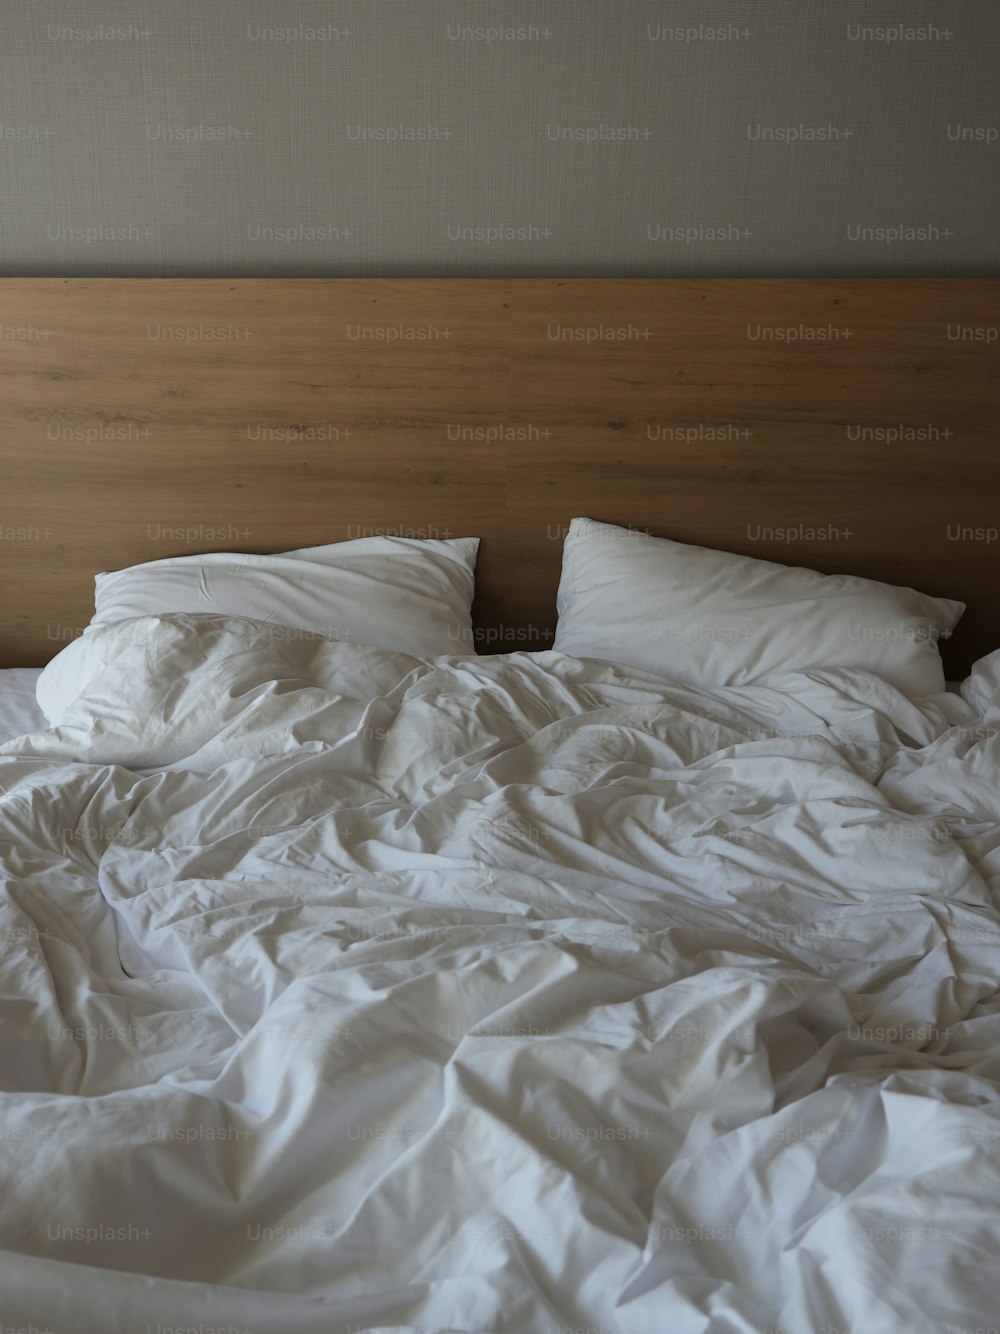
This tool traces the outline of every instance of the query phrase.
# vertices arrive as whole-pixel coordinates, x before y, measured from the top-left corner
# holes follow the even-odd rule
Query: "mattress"
[[[0,1021],[0,1268],[6,1324],[96,1334],[163,1328],[242,1328],[261,1334],[395,1330],[705,1334],[714,1330],[885,1331],[989,1327],[1000,1307],[1000,922],[1000,660],[981,663],[965,691],[915,702],[864,671],[785,673],[781,685],[704,690],[552,651],[426,661],[351,644],[284,639],[258,623],[207,615],[150,618],[131,639],[100,630],[67,651],[79,692],[56,727],[0,746]]]
[[[0,670],[0,742],[4,742],[20,735],[47,727],[47,722],[36,702],[35,687],[41,669],[34,668]]]

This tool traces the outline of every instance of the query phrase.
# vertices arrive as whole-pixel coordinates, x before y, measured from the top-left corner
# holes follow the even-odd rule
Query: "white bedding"
[[[277,638],[258,622],[178,615],[138,622],[135,640],[92,680],[60,726],[0,749],[0,865],[3,925],[0,1266],[3,1323],[83,1334],[229,1325],[258,1334],[376,1330],[734,1334],[770,1329],[873,1334],[988,1326],[1000,1307],[1000,914],[999,660],[981,663],[968,691],[911,703],[886,683],[858,671],[784,675],[769,685],[704,691],[553,653],[421,661],[348,644]]]
[[[38,678],[42,672],[39,668],[0,669],[0,742],[4,742],[28,732],[47,727],[46,719],[37,703],[35,691]]]

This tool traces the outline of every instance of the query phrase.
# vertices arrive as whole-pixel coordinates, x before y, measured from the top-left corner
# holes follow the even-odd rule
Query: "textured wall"
[[[997,91],[999,0],[858,0],[302,0],[3,0],[0,9],[0,271],[10,275],[785,275],[982,275],[1000,272],[996,240],[1000,187]]]

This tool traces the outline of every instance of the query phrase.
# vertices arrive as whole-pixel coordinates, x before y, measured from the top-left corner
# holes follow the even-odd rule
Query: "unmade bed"
[[[877,1334],[990,1329],[1000,1302],[1000,651],[994,546],[952,538],[948,526],[986,533],[997,480],[995,349],[946,344],[944,316],[981,323],[997,290],[993,284],[355,284],[49,283],[1,284],[54,338],[14,349],[0,392],[9,529],[0,546],[10,576],[1,614],[0,784],[0,1325],[59,1334],[139,1334],[176,1329],[274,1334],[423,1330],[486,1334]],[[244,321],[261,335],[238,349],[142,348],[136,323],[158,309]],[[379,320],[451,323],[463,336],[439,348],[335,347],[335,330],[380,302]],[[934,410],[956,438],[920,442],[903,461],[845,434],[844,391],[873,429]],[[651,350],[546,344],[543,321],[620,320],[659,322]],[[852,349],[751,344],[733,329],[751,314],[776,326],[836,316],[856,328]],[[37,443],[38,425],[139,420],[152,421],[150,440],[121,459],[110,437],[62,453]],[[247,422],[307,423],[324,415],[368,436],[333,456],[301,441],[247,445]],[[751,436],[723,446],[647,433],[737,417]],[[448,422],[553,430],[448,443]]]

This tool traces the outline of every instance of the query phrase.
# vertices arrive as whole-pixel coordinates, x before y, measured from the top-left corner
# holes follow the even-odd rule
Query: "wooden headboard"
[[[42,664],[88,623],[94,572],[173,554],[218,549],[275,551],[387,531],[407,536],[481,535],[476,632],[481,652],[542,648],[551,643],[564,528],[578,514],[679,539],[829,571],[847,571],[965,599],[970,609],[944,654],[952,677],[1000,643],[1000,282],[948,280],[114,280],[0,279],[1,666]]]

